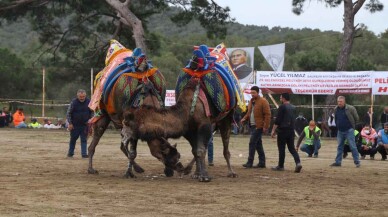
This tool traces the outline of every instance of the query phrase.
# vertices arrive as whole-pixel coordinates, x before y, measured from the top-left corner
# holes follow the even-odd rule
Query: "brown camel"
[[[108,96],[106,101],[101,100],[100,105],[102,114],[96,122],[92,124],[93,136],[91,143],[88,148],[89,156],[89,163],[88,172],[92,174],[99,173],[93,167],[93,157],[99,141],[112,120],[116,128],[122,129],[123,113],[125,111],[131,114],[137,110],[139,105],[144,105],[152,107],[159,108],[164,104],[163,99],[161,95],[165,93],[165,81],[163,75],[154,68],[152,72],[152,76],[150,76],[151,68],[144,56],[136,55],[142,57],[143,64],[139,65],[136,69],[138,73],[130,73],[134,75],[123,74],[117,78]],[[183,171],[183,166],[179,161],[180,155],[175,146],[171,146],[164,138],[146,139],[152,155],[165,164],[165,176],[172,176],[175,170],[179,172]],[[126,155],[129,160],[128,167],[125,174],[126,177],[135,177],[132,168],[139,173],[145,172],[135,161],[137,154],[137,138],[127,138],[126,142],[121,142],[121,150]],[[130,149],[128,149],[128,144],[129,140],[131,143]],[[135,48],[134,53],[137,53]]]
[[[228,171],[228,177],[237,177],[237,174],[232,170],[230,162],[229,141],[234,110],[229,111],[220,121],[213,118],[207,117],[204,105],[201,100],[197,100],[195,105],[193,114],[190,112],[192,105],[193,98],[199,79],[192,79],[181,93],[177,100],[177,104],[169,108],[164,108],[158,109],[154,107],[147,106],[143,106],[139,109],[133,112],[124,112],[124,125],[122,131],[124,144],[130,137],[134,139],[150,140],[160,138],[178,138],[183,135],[189,142],[192,147],[192,151],[196,164],[196,171],[193,177],[205,182],[212,180],[206,171],[205,157],[207,148],[207,144],[211,136],[211,124],[215,122],[220,131],[224,148],[223,153],[227,163]],[[192,163],[186,169],[186,173],[191,169]],[[210,107],[214,107],[211,103]]]

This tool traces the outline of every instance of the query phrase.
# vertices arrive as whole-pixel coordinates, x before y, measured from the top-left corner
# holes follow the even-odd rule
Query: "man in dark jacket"
[[[303,113],[299,113],[299,116],[296,118],[295,123],[295,129],[299,137],[300,137],[302,133],[305,128],[305,127],[309,125],[309,123],[305,117],[304,118]]]
[[[277,142],[279,154],[279,159],[278,166],[272,168],[272,170],[279,171],[284,171],[285,150],[286,144],[290,153],[291,153],[294,159],[296,165],[295,172],[298,173],[301,171],[302,167],[300,160],[299,155],[295,148],[294,144],[295,132],[294,134],[295,111],[295,106],[290,103],[290,96],[288,93],[284,93],[279,97],[283,105],[279,106],[276,118],[275,123],[272,129],[271,136],[274,138],[277,132],[278,135],[277,138]]]
[[[382,112],[380,119],[382,129],[385,123],[388,123],[388,106],[387,106],[385,107],[384,108],[384,109],[383,114]]]
[[[344,147],[345,141],[347,140],[350,148],[352,152],[354,163],[356,167],[360,167],[359,155],[356,144],[355,139],[355,134],[356,124],[359,119],[356,109],[352,105],[346,104],[344,95],[337,98],[337,105],[334,110],[335,116],[336,125],[338,130],[337,135],[337,143],[338,141],[337,154],[334,163],[329,166],[340,167],[342,162]]]
[[[77,91],[77,97],[72,100],[67,111],[68,130],[70,131],[70,137],[69,148],[67,156],[69,157],[73,157],[76,143],[77,139],[81,136],[81,152],[82,158],[88,158],[87,149],[87,138],[88,128],[87,124],[89,119],[92,117],[93,113],[88,107],[90,99],[86,98],[86,91],[81,89]]]

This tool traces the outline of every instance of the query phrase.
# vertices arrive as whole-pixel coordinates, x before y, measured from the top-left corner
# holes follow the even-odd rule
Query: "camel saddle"
[[[216,109],[216,111],[212,110],[212,116],[216,117],[222,114],[229,112],[231,109],[236,108],[244,112],[246,109],[243,92],[241,88],[238,80],[228,62],[225,45],[221,44],[210,51],[206,45],[201,45],[193,51],[193,57],[188,64],[179,75],[175,91],[176,93],[176,99],[178,99],[179,95],[188,84],[198,80],[201,88],[205,94],[207,99]],[[199,99],[203,101],[202,97]],[[198,95],[201,95],[199,91]]]
[[[120,49],[109,49],[108,54],[112,57],[106,62],[107,66],[100,72],[97,75],[94,82],[95,90],[90,103],[89,108],[95,112],[95,116],[90,122],[95,122],[106,113],[111,114],[115,114],[124,107],[137,107],[141,105],[144,98],[149,94],[155,95],[158,99],[161,106],[164,106],[164,100],[166,89],[165,79],[159,70],[153,67],[142,52],[140,48],[136,48],[133,52],[125,48],[121,44]],[[118,46],[116,41],[111,42],[111,46]],[[140,66],[144,67],[147,70],[139,70]],[[110,53],[111,50],[115,50],[115,54]]]

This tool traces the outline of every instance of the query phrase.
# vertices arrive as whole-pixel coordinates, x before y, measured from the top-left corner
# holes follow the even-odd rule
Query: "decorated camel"
[[[122,129],[123,113],[125,111],[131,113],[137,110],[139,106],[144,105],[157,108],[163,107],[164,103],[165,90],[165,80],[161,72],[152,66],[147,60],[145,56],[138,47],[133,52],[127,49],[118,42],[112,39],[105,62],[107,66],[95,77],[95,90],[89,106],[95,113],[94,117],[90,122],[93,132],[93,137],[88,149],[89,155],[89,163],[88,172],[92,174],[99,173],[93,167],[93,157],[100,138],[102,137],[110,122],[113,122],[116,128]],[[175,146],[170,145],[165,139],[160,138],[146,140],[150,149],[152,155],[164,163],[166,176],[172,176],[175,169],[179,172],[183,171],[183,166],[179,161],[180,155]],[[128,149],[128,142],[122,143],[120,148],[127,157],[129,161],[125,176],[128,177],[135,177],[132,168],[139,173],[144,172],[143,168],[134,161],[137,155],[137,139],[130,138],[131,144],[130,149]]]
[[[190,62],[179,76],[176,85],[176,98],[177,104],[168,108],[157,108],[149,106],[143,106],[134,112],[124,112],[124,126],[122,130],[123,142],[127,142],[129,138],[148,140],[159,138],[177,138],[184,136],[190,143],[196,164],[196,170],[193,177],[205,182],[212,180],[206,171],[205,157],[207,149],[207,144],[211,136],[211,124],[215,123],[220,131],[223,145],[223,154],[227,164],[228,170],[228,177],[237,177],[231,166],[230,160],[229,143],[233,113],[237,108],[245,111],[245,105],[242,92],[239,83],[227,60],[226,49],[222,43],[210,52],[207,46],[202,45],[193,52],[194,54]],[[192,163],[186,169],[187,174],[191,169]]]

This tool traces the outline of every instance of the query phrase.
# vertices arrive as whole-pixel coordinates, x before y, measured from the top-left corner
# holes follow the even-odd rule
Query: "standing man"
[[[247,163],[243,164],[243,167],[248,168],[252,168],[254,159],[255,151],[258,151],[259,162],[256,167],[261,168],[265,168],[266,164],[265,155],[262,142],[262,136],[263,132],[267,132],[269,127],[271,118],[271,114],[270,107],[268,101],[264,98],[259,96],[259,87],[253,86],[251,89],[251,94],[252,98],[248,105],[248,110],[245,116],[241,119],[241,123],[246,122],[244,121],[249,120],[250,132],[251,133],[249,145],[249,154]]]
[[[67,156],[69,157],[73,157],[76,143],[77,139],[81,136],[81,150],[82,158],[88,158],[87,149],[87,137],[88,129],[87,124],[89,119],[92,117],[93,113],[89,108],[88,105],[90,101],[86,96],[86,91],[80,88],[77,92],[77,97],[72,100],[67,111],[68,130],[70,131],[70,137],[69,148]]]
[[[305,127],[309,125],[309,123],[305,117],[304,118],[303,113],[299,113],[299,114],[295,121],[295,129],[299,137],[302,133]]]
[[[352,152],[354,163],[358,169],[360,167],[359,154],[356,146],[355,139],[355,135],[354,133],[356,125],[359,119],[356,109],[352,106],[346,103],[344,95],[337,98],[337,105],[334,110],[336,125],[338,130],[337,135],[337,140],[338,144],[337,151],[337,155],[334,163],[329,166],[340,167],[341,165],[343,155],[344,147],[345,140],[347,140],[350,148]]]
[[[380,118],[381,128],[384,128],[384,124],[388,122],[388,106],[385,106],[384,109],[383,113],[382,113]]]
[[[279,154],[279,159],[278,166],[272,168],[272,170],[277,171],[284,171],[285,151],[286,143],[290,153],[291,153],[294,159],[296,166],[294,171],[297,173],[300,173],[302,166],[300,160],[299,155],[295,148],[294,143],[294,139],[295,135],[294,131],[295,113],[295,106],[290,103],[290,95],[287,93],[282,93],[280,97],[282,104],[278,109],[276,118],[271,134],[272,138],[274,138],[277,132],[278,136],[277,137],[277,142]]]

